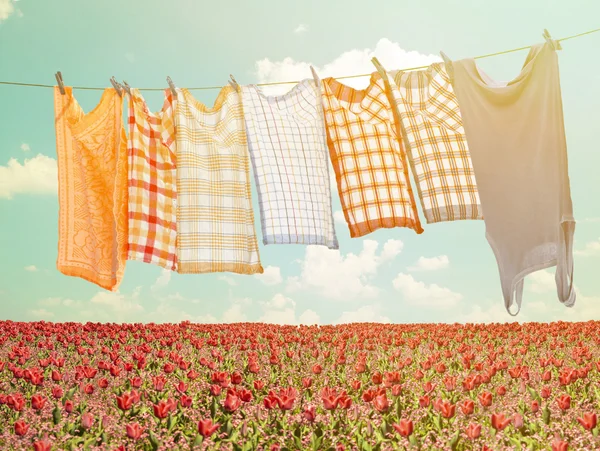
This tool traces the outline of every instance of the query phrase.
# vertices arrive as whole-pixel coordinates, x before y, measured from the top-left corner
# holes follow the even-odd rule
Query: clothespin
[[[175,86],[170,76],[167,76],[167,79],[166,79],[172,93],[176,98],[177,96],[177,91]]]
[[[229,82],[233,88],[237,90],[239,87],[239,85],[231,73],[230,76],[231,80]]]
[[[310,64],[310,69],[312,73],[314,81],[315,81],[315,84],[318,88],[320,85],[320,80],[313,66],[311,65]]]
[[[58,71],[55,75],[55,77],[57,81],[60,92],[63,95],[65,95],[64,83],[62,77],[62,75],[60,71]]]
[[[116,91],[119,95],[121,98],[123,93],[122,87],[116,80],[115,76],[111,77],[110,81]]]
[[[559,41],[552,39],[551,35],[547,29],[543,29],[543,37],[547,43],[548,42],[555,50],[562,50],[562,47]]]
[[[127,94],[131,96],[131,88],[129,84],[124,80],[123,79],[123,83],[121,85],[127,93]]]

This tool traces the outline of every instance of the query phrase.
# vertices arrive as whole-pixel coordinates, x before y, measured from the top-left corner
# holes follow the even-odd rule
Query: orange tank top
[[[98,105],[86,115],[73,95],[72,87],[66,87],[64,96],[56,86],[54,93],[55,107],[55,119],[59,184],[59,244],[57,268],[62,274],[82,278],[108,290],[116,291],[124,274],[127,251],[127,168],[126,139],[122,116],[122,99],[112,87],[105,90]]]

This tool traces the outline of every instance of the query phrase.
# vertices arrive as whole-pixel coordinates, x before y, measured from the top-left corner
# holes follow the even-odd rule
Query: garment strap
[[[509,303],[505,305],[507,311],[511,316],[516,317],[520,313],[522,302],[524,287],[524,278],[522,278],[517,284],[515,288],[514,292],[511,293],[511,298],[509,299]],[[515,303],[517,306],[517,310],[514,314],[510,309]]]
[[[451,83],[453,83],[454,79],[454,72],[453,63],[451,59],[442,51],[440,51],[440,56],[441,56],[443,60],[445,65],[446,71],[449,77]]]

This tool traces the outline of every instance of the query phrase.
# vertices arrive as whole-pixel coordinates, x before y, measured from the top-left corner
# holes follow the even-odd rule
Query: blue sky
[[[426,225],[422,236],[403,228],[378,231],[360,239],[350,239],[335,188],[333,195],[340,251],[294,245],[259,246],[265,275],[245,276],[231,274],[181,275],[138,262],[129,262],[119,293],[110,293],[80,279],[63,276],[56,270],[58,205],[56,193],[56,161],[52,90],[0,85],[0,319],[22,320],[145,322],[177,322],[183,320],[214,322],[259,321],[283,323],[333,323],[359,321],[420,322],[512,321],[503,305],[496,262],[485,238],[482,220]],[[549,1],[540,0],[491,2],[452,0],[398,2],[345,0],[199,2],[190,0],[105,0],[101,2],[0,0],[0,80],[52,84],[54,72],[61,69],[66,85],[108,86],[111,75],[136,87],[164,87],[167,74],[181,87],[223,85],[232,72],[240,84],[310,78],[309,63],[323,76],[337,76],[372,72],[371,57],[376,56],[388,70],[436,62],[441,49],[455,60],[541,42],[544,27],[558,38],[599,27],[600,5],[597,0]],[[517,321],[600,320],[600,183],[597,175],[600,159],[597,131],[600,124],[600,61],[598,57],[599,33],[564,42],[559,54],[572,195],[577,223],[575,247],[575,281],[579,296],[575,307],[567,309],[557,301],[552,268],[527,278],[523,306]],[[527,51],[478,61],[482,68],[495,79],[511,79],[518,73]],[[101,92],[74,91],[86,112],[96,105]],[[145,96],[154,111],[162,107],[161,93],[147,92]],[[218,91],[193,91],[198,100],[212,104]],[[368,78],[343,81],[357,87],[365,86]],[[253,188],[257,233],[260,229],[256,194]]]

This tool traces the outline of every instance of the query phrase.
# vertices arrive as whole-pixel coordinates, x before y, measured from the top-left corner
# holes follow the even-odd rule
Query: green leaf
[[[217,402],[216,397],[213,397],[212,400],[211,406],[210,407],[211,417],[213,420],[216,416],[217,406]]]
[[[191,446],[193,450],[196,446],[201,446],[203,442],[204,438],[201,434],[197,434]]]
[[[457,445],[459,440],[459,433],[457,432],[451,439],[449,442],[449,444],[450,448],[454,451],[457,449]]]
[[[149,437],[150,443],[152,447],[153,451],[156,451],[159,447],[160,446],[160,442],[158,440],[154,435],[150,429],[149,433]]]
[[[415,434],[411,434],[409,438],[409,442],[412,446],[417,447],[418,445],[418,443],[417,438]]]
[[[543,422],[547,425],[549,424],[550,420],[550,411],[547,406],[543,408],[542,415]]]
[[[232,423],[230,418],[229,418],[226,423],[225,428],[227,435],[230,436],[232,429]]]
[[[60,422],[62,415],[60,410],[57,405],[55,407],[52,412],[53,421],[54,425],[56,425]]]

